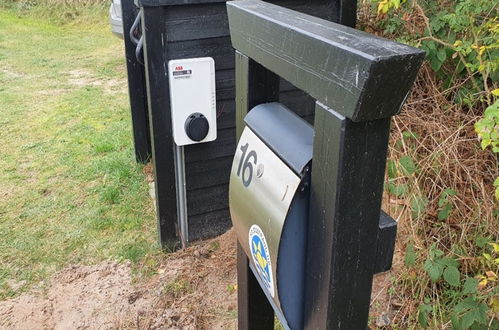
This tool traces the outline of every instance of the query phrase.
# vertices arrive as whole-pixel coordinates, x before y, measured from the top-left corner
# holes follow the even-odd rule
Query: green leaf
[[[428,324],[428,318],[427,313],[423,311],[419,311],[418,316],[418,321],[423,328],[427,328]]]
[[[414,266],[416,261],[416,254],[412,243],[409,243],[406,249],[405,255],[404,262],[406,266]]]
[[[401,133],[403,134],[401,135],[405,138],[403,139],[409,139],[411,138],[416,139],[420,137],[418,134],[410,131],[405,131]]]
[[[440,195],[439,201],[438,202],[438,206],[441,207],[446,206],[446,204],[449,204],[449,198],[450,196],[454,196],[458,193],[454,190],[449,188],[446,188]],[[450,208],[452,209],[452,204],[450,204]],[[448,205],[447,207],[449,207]]]
[[[469,329],[477,320],[477,314],[475,310],[473,309],[464,314],[461,319],[461,325],[463,329]]]
[[[462,329],[461,323],[459,318],[455,315],[451,315],[451,320],[453,330]]]
[[[428,325],[428,314],[431,310],[431,308],[430,306],[425,304],[421,304],[418,308],[418,321],[423,328],[426,328]]]
[[[467,310],[472,309],[477,307],[477,303],[474,299],[473,297],[468,297],[456,304],[453,309],[455,313],[461,313],[466,311]]]
[[[432,282],[437,282],[440,278],[442,274],[444,266],[429,259],[427,260],[426,260],[424,265],[424,269],[428,274]]]
[[[477,292],[478,280],[474,278],[470,277],[467,277],[463,286],[463,290],[462,293],[465,294],[473,294]]]
[[[408,188],[406,184],[401,184],[395,185],[397,184],[390,183],[388,187],[390,193],[398,197],[402,196],[403,195],[407,192]]]
[[[435,243],[433,243],[430,248],[430,255],[432,259],[437,258],[443,256],[443,251],[437,248]]]
[[[428,201],[425,196],[414,196],[414,197],[411,203],[412,215],[414,218],[418,218],[424,215]]]
[[[437,56],[433,57],[434,56],[430,57],[430,63],[432,70],[436,72],[439,71],[443,63],[443,62],[439,60]]]
[[[490,241],[490,238],[486,237],[477,237],[475,241],[475,245],[480,248],[484,248]]]
[[[450,188],[446,188],[444,191],[444,193],[448,196],[454,196],[458,193],[456,191]]]
[[[388,177],[391,179],[393,179],[397,177],[397,171],[396,164],[394,160],[389,160],[387,166]]]
[[[460,60],[456,67],[456,69],[455,69],[457,73],[460,73],[464,71],[465,70],[465,66],[464,62]]]
[[[499,201],[499,178],[498,176],[495,180],[493,185],[496,187],[495,192],[495,196],[498,201]]]
[[[453,267],[457,268],[459,264],[457,260],[447,257],[443,257],[445,258],[442,258],[435,261],[441,264],[441,265],[449,267]]]
[[[484,303],[480,303],[479,302],[478,307],[475,311],[476,315],[476,321],[481,324],[487,324],[488,320],[487,314],[488,310],[488,306]]]
[[[453,286],[459,286],[460,284],[460,274],[459,270],[455,267],[451,266],[447,266],[449,267],[446,267],[443,273],[443,277],[445,281],[449,284]]]
[[[443,208],[438,212],[438,218],[439,220],[443,220],[448,219],[449,216],[451,211],[452,211],[453,207],[451,203],[446,203]]]
[[[443,63],[446,59],[446,52],[444,48],[442,48],[438,50],[437,54],[437,58]]]
[[[411,175],[416,172],[416,166],[410,156],[404,156],[399,159],[399,163],[404,173],[408,175]]]

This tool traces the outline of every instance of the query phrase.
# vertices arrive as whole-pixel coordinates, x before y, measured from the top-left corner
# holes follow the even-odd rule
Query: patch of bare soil
[[[19,72],[14,71],[6,68],[0,68],[0,73],[4,74],[9,78],[13,79],[22,78],[27,76],[27,74]]]
[[[68,81],[72,84],[79,87],[86,86],[91,86],[100,87],[107,93],[111,94],[123,92],[126,85],[126,81],[118,79],[104,79],[95,77],[91,72],[84,70],[76,69],[68,72],[69,76]]]
[[[386,272],[374,275],[371,297],[370,314],[372,321],[371,328],[378,329],[378,328],[385,329],[390,329],[394,319],[395,319],[396,315],[400,313],[402,307],[403,307],[401,302],[391,296],[390,289],[393,285],[393,272],[403,266],[403,254],[396,244],[393,260],[392,270]]]
[[[12,299],[0,302],[0,329],[120,329],[129,328],[152,329],[235,329],[236,292],[232,288],[236,282],[235,259],[235,236],[230,232],[218,238],[204,242],[180,252],[167,255],[154,276],[134,285],[132,279],[131,264],[108,261],[92,266],[73,266],[65,269],[53,276],[44,290],[37,289]]]
[[[131,278],[129,265],[108,261],[95,266],[76,266],[70,267],[58,273],[51,279],[46,291],[39,289],[10,300],[0,302],[0,326],[7,328],[25,329],[44,328],[53,328],[60,329],[94,327],[104,328],[112,326],[113,322],[108,315],[125,315],[135,307],[127,303],[127,297],[133,294],[133,288],[129,285]]]
[[[217,238],[201,242],[182,251],[168,255],[158,271],[160,273],[143,286],[143,290],[147,291],[154,290],[158,296],[153,305],[138,318],[123,320],[119,327],[130,328],[153,329],[237,329],[237,291],[235,286],[237,281],[236,270],[236,237],[231,229],[230,231]]]
[[[0,329],[183,329],[237,329],[237,308],[236,239],[232,229],[225,234],[217,238],[201,242],[183,251],[166,255],[153,276],[142,279],[134,283],[130,264],[108,261],[92,266],[73,266],[65,269],[53,276],[44,290],[37,289],[12,299],[0,302]],[[387,289],[390,285],[389,272],[375,276],[371,312],[379,328],[388,325],[394,312],[386,294]]]

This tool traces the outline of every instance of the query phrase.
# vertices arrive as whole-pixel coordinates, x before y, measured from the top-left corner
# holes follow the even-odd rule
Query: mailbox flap
[[[313,145],[313,127],[289,109],[280,103],[275,102],[257,105],[246,115],[245,120],[247,125],[272,151],[298,175],[301,177],[304,169],[312,159]]]

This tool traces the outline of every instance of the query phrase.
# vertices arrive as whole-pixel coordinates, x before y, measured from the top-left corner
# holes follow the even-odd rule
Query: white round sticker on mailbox
[[[253,261],[259,275],[266,288],[267,288],[273,299],[274,297],[274,286],[271,262],[270,255],[267,243],[263,232],[259,226],[255,224],[256,225],[252,225],[249,231],[249,241],[250,249]]]

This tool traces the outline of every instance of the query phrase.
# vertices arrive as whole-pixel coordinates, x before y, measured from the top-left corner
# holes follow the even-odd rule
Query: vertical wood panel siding
[[[217,113],[218,137],[215,142],[186,146],[185,150],[187,187],[187,200],[189,223],[189,237],[191,241],[215,236],[224,232],[231,226],[228,204],[228,184],[233,155],[236,147],[235,132],[235,99],[234,52],[230,40],[225,2],[179,5],[157,8],[164,11],[166,19],[164,27],[167,36],[166,57],[170,59],[201,57],[213,57],[215,61],[216,75]],[[311,123],[313,124],[314,100],[285,81],[281,81],[280,101]],[[328,1],[271,1],[277,4],[312,15],[331,20],[335,19],[333,5]],[[195,90],[191,96],[195,98]]]

